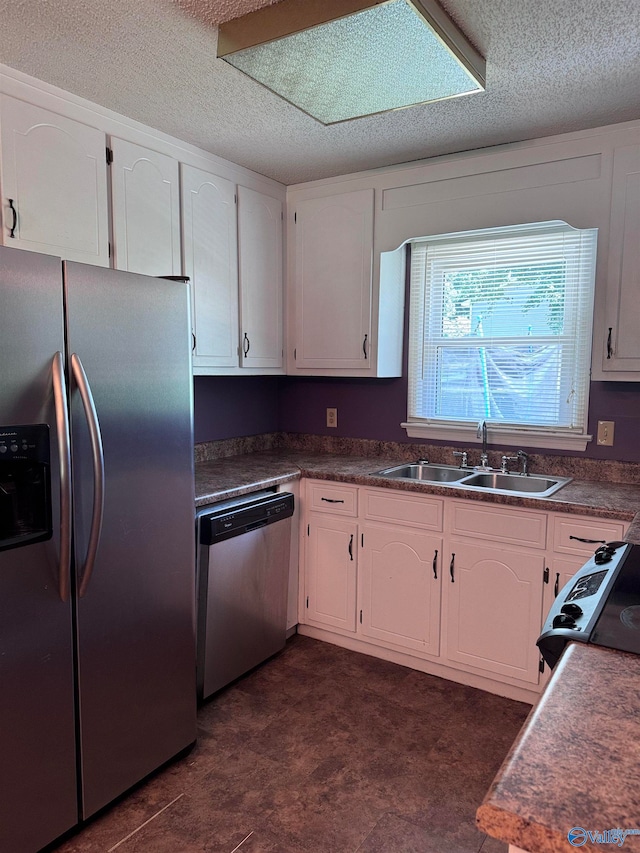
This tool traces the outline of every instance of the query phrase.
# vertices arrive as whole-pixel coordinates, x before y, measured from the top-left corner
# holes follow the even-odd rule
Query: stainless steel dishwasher
[[[197,545],[198,651],[197,664],[198,699],[203,700],[279,651],[285,646],[291,523],[295,497],[289,493],[258,492],[203,508],[197,515]]]

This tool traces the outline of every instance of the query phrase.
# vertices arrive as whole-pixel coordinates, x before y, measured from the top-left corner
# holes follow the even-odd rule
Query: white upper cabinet
[[[402,368],[402,342],[404,311],[404,248],[383,253],[374,253],[374,188],[314,197],[308,197],[318,190],[301,187],[289,192],[288,206],[293,213],[289,220],[291,250],[289,262],[290,298],[288,372],[292,374],[379,377],[401,376]]]
[[[65,259],[109,267],[109,242],[107,188],[106,137],[102,131],[3,94],[0,98],[2,206],[3,217],[2,244],[59,256]]]
[[[350,370],[369,370],[371,342],[371,307],[374,195],[372,189],[295,202],[295,222],[294,226],[295,258],[294,290],[295,310],[294,367],[299,370],[310,368]]]
[[[114,244],[114,265],[116,269],[156,276],[181,275],[179,179],[178,160],[124,140],[111,137],[113,160],[111,167]]]
[[[214,372],[216,368],[232,368],[238,366],[238,280],[237,257],[236,201],[235,184],[210,173],[182,164],[182,189],[184,272],[189,277],[192,296],[192,320],[195,339],[194,344],[193,362],[195,371]]]
[[[593,378],[632,380],[640,380],[640,271],[640,144],[618,148],[614,151],[614,158],[605,323],[603,340],[593,342],[597,351],[602,352],[601,375]]]
[[[283,318],[282,297],[283,283],[282,260],[282,204],[280,200],[239,185],[238,192],[239,282],[241,298],[240,329],[242,366],[246,368],[283,368]]]
[[[211,173],[182,165],[182,197],[184,272],[191,280],[194,333],[194,374],[199,375],[258,374],[283,372],[282,311],[282,202],[278,199],[229,181]]]

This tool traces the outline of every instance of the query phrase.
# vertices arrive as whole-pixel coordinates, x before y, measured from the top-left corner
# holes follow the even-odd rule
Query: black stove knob
[[[555,628],[566,628],[570,629],[576,627],[576,622],[573,616],[565,613],[559,613],[553,618],[552,627]]]
[[[577,604],[573,603],[567,603],[561,606],[561,613],[570,615],[575,618],[581,616],[583,612],[581,607]]]
[[[594,562],[599,565],[606,563],[612,560],[612,556],[616,552],[604,547],[598,549],[595,553],[594,558]]]

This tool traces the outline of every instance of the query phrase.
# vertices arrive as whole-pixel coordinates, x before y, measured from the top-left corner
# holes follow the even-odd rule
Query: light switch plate
[[[611,421],[598,421],[597,428],[597,445],[612,446],[614,443],[614,432],[615,422]]]

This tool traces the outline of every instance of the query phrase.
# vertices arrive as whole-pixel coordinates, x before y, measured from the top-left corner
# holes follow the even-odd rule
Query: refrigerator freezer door
[[[0,424],[49,424],[50,433],[51,484],[53,535],[50,540],[0,551],[0,752],[2,768],[0,775],[0,850],[24,853],[40,849],[78,822],[76,772],[71,604],[60,597],[60,472],[52,384],[52,366],[55,352],[64,350],[61,264],[59,258],[0,247],[0,362],[3,370],[0,385]],[[10,447],[2,456],[12,456]]]
[[[83,818],[92,814],[195,740],[194,539],[191,344],[187,284],[70,263],[64,265],[69,358],[74,352],[81,360],[98,417],[104,463],[104,498],[101,533],[89,581],[83,587],[94,516],[95,458],[86,414],[74,379],[70,388],[77,584],[82,590],[77,609],[80,729]]]

